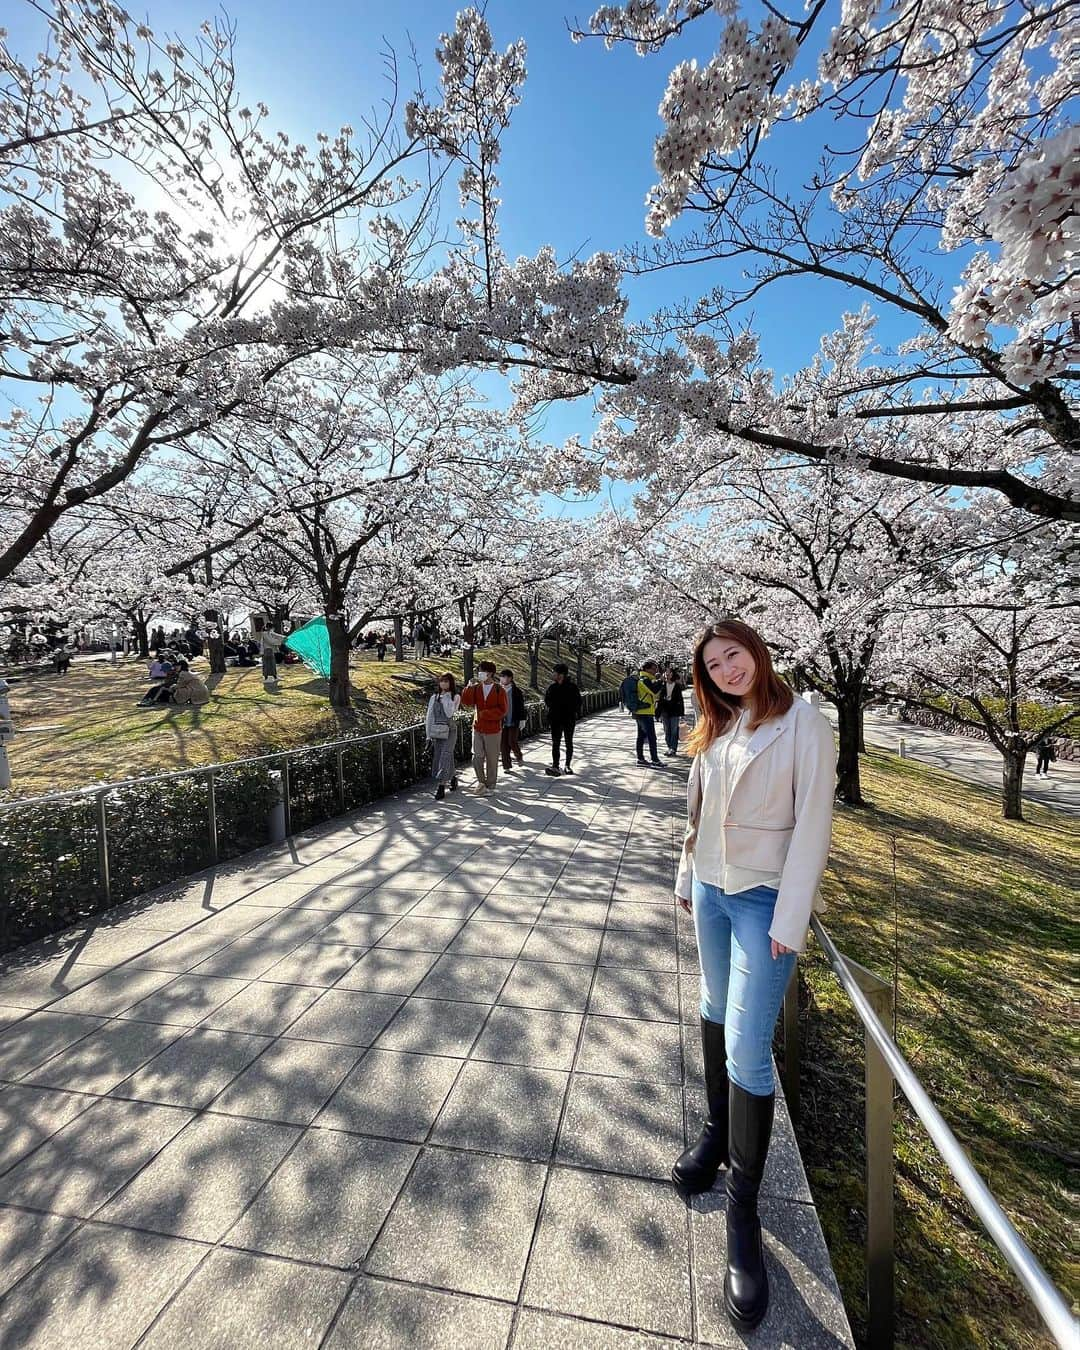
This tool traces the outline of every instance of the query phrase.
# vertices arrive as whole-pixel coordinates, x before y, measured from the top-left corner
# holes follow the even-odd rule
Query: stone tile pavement
[[[723,1195],[714,1191],[686,1206],[666,1177],[697,1117],[702,1096],[693,933],[671,900],[686,764],[639,770],[626,721],[612,712],[582,726],[575,778],[545,778],[543,745],[529,744],[526,763],[484,800],[462,791],[441,804],[415,789],[309,835],[153,894],[8,959],[0,970],[0,1346],[48,1348],[363,1347],[619,1350],[740,1344],[722,1313]],[[773,1280],[773,1306],[754,1343],[811,1350],[853,1344],[788,1120],[780,1105],[763,1209]]]

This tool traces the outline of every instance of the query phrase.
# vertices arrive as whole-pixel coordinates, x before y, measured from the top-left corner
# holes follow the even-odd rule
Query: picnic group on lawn
[[[830,850],[835,774],[834,737],[827,719],[778,677],[765,643],[754,629],[736,619],[709,626],[696,640],[692,662],[694,725],[686,746],[692,756],[687,799],[687,823],[675,886],[675,901],[693,919],[701,970],[699,1010],[707,1109],[697,1139],[673,1162],[672,1181],[685,1198],[710,1189],[724,1172],[727,1238],[724,1304],[730,1322],[741,1332],[755,1328],[766,1316],[770,1291],[757,1205],[773,1127],[775,1088],[771,1043],[783,996],[805,942],[812,912],[824,908],[818,891]],[[437,799],[456,787],[453,718],[461,707],[475,713],[473,762],[479,795],[495,788],[500,760],[505,771],[523,762],[518,742],[526,707],[511,672],[486,661],[459,696],[452,675],[443,675],[428,707],[427,732],[433,745]],[[636,762],[648,768],[664,765],[657,748],[656,721],[662,722],[667,757],[677,756],[686,695],[674,669],[648,661],[622,684],[619,697],[636,724]],[[555,679],[544,695],[551,729],[551,775],[573,774],[574,731],[582,699],[565,666],[555,666]]]

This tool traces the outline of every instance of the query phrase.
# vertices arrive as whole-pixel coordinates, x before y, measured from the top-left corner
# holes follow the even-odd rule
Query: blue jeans
[[[668,749],[674,754],[678,749],[680,729],[680,714],[664,714],[662,718],[666,744]]]
[[[654,714],[645,715],[635,714],[635,720],[637,724],[637,732],[636,753],[639,760],[644,759],[644,751],[646,743],[648,743],[650,758],[655,761],[658,757]]]
[[[762,1097],[771,1094],[775,1088],[771,1049],[773,1030],[797,957],[793,952],[772,959],[769,932],[778,891],[763,885],[731,896],[720,888],[693,877],[693,916],[702,972],[700,1010],[705,1020],[726,1025],[727,1070],[731,1080],[748,1093]]]

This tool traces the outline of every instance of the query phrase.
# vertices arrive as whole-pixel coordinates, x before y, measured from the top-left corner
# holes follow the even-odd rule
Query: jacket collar
[[[753,761],[784,732],[794,720],[795,710],[794,705],[787,712],[762,724],[753,732],[747,747],[747,751],[729,787],[729,800],[742,776]]]

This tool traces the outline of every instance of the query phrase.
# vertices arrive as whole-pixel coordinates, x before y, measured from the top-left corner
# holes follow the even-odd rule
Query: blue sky
[[[661,124],[656,110],[674,62],[692,55],[706,61],[713,51],[720,24],[711,15],[689,27],[687,35],[658,55],[642,59],[626,46],[608,52],[600,41],[570,43],[566,19],[586,21],[597,0],[576,11],[555,0],[491,0],[486,13],[500,47],[522,36],[528,48],[525,95],[503,144],[501,242],[510,255],[531,254],[549,242],[562,257],[644,241],[644,196],[654,180],[652,144]],[[388,43],[397,52],[403,98],[416,86],[410,47],[414,46],[429,89],[436,87],[437,69],[433,54],[440,33],[452,27],[459,5],[447,0],[412,0],[407,4],[376,4],[369,0],[230,0],[227,12],[238,28],[237,64],[243,99],[268,103],[273,125],[310,144],[316,130],[332,131],[344,123],[359,127],[362,117],[386,96],[384,51]],[[753,314],[766,361],[780,373],[799,367],[813,354],[823,329],[834,326],[844,308],[856,307],[860,299],[834,290],[832,304],[816,285],[811,292],[804,284],[764,293]],[[633,315],[644,317],[657,307],[700,292],[724,278],[722,272],[698,269],[661,273],[628,283]],[[215,11],[195,0],[157,0],[146,8],[130,6],[161,35],[168,30],[190,34]],[[592,421],[587,404],[552,408],[540,430],[545,439],[558,442],[574,432],[588,438]],[[19,5],[7,18],[16,51],[24,48],[41,29],[30,8]],[[783,172],[804,171],[807,161],[780,165]],[[485,377],[484,391],[497,391],[498,381]]]

